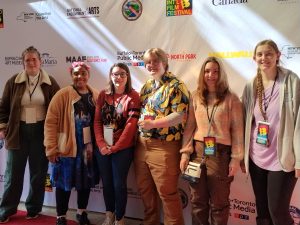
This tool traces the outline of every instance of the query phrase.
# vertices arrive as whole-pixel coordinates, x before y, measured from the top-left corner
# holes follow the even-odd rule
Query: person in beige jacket
[[[52,186],[56,187],[56,197],[57,225],[66,225],[66,216],[71,190],[74,186],[77,191],[77,201],[78,207],[76,217],[80,225],[89,225],[90,223],[87,217],[86,209],[88,202],[91,187],[94,187],[97,182],[97,176],[95,151],[97,151],[93,129],[93,123],[95,111],[95,103],[98,96],[98,91],[88,85],[88,81],[90,77],[90,67],[83,62],[73,62],[70,68],[70,72],[73,84],[62,89],[55,95],[50,103],[47,113],[44,132],[45,136],[44,142],[46,149],[46,155],[52,164],[51,182]]]

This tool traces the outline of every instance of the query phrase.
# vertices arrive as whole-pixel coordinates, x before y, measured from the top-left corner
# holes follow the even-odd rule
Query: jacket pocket
[[[57,141],[58,145],[58,152],[63,153],[67,152],[66,151],[66,140],[67,138],[65,133],[58,133]]]

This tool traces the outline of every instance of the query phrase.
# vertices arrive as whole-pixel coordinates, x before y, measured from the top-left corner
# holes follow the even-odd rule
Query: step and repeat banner
[[[245,83],[255,75],[256,65],[252,59],[254,46],[263,39],[273,39],[278,45],[282,53],[281,64],[300,75],[300,0],[150,0],[120,0],[116,1],[98,0],[40,0],[1,0],[0,5],[0,97],[2,94],[5,83],[12,75],[22,70],[21,52],[32,44],[42,53],[43,68],[57,79],[61,87],[71,84],[71,78],[67,69],[73,61],[86,61],[91,67],[91,75],[90,84],[100,90],[106,87],[110,65],[116,62],[125,62],[131,70],[134,89],[139,90],[148,77],[142,59],[145,50],[152,47],[158,47],[163,49],[168,53],[170,70],[186,83],[190,91],[195,90],[201,65],[205,58],[209,56],[216,56],[222,59],[228,75],[231,89],[239,95],[242,93]],[[255,223],[256,212],[253,192],[250,179],[242,173],[238,173],[232,185],[230,198],[231,206],[230,225],[251,225]],[[134,173],[131,167],[128,182],[128,204],[126,216],[138,218],[143,218],[143,205],[136,187]],[[89,205],[89,210],[104,212],[105,208],[102,196],[102,185],[100,184],[92,192]],[[187,184],[180,180],[180,190],[186,224],[191,225],[189,194]],[[291,204],[290,210],[295,220],[295,224],[299,224],[300,218],[300,184],[298,183],[295,189]],[[6,157],[6,150],[0,150],[0,194],[3,193],[4,176]],[[55,196],[51,187],[47,187],[44,205],[55,206]],[[28,191],[28,172],[26,172],[22,201],[26,198]],[[69,206],[76,209],[76,196],[74,191]]]

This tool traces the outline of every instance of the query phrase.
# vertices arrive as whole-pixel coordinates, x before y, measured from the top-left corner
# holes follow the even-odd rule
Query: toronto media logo
[[[230,199],[230,211],[231,209],[230,215],[231,217],[242,220],[250,220],[250,215],[252,214],[253,216],[256,212],[256,204],[250,201],[244,201],[237,199]]]
[[[67,8],[66,10],[66,14],[68,19],[73,19],[86,18],[99,17],[100,15],[100,7],[98,6],[90,6],[86,8],[75,7],[73,8]]]
[[[192,15],[193,7],[192,0],[166,0],[166,15],[167,17],[172,16],[177,16]]]
[[[143,10],[142,3],[138,0],[127,0],[123,3],[122,8],[122,13],[125,19],[130,20],[128,21],[133,21],[138,19],[141,15]]]
[[[284,45],[283,47],[282,45],[281,51],[281,55],[285,57],[287,59],[291,59],[297,55],[300,55],[300,47],[297,47],[289,45]]]
[[[39,21],[48,20],[51,15],[51,12],[23,12],[19,13],[19,14],[16,19],[19,21],[25,22],[32,21]]]
[[[127,51],[118,50],[116,56],[116,60],[122,62],[128,66],[144,66],[143,57],[145,51]]]

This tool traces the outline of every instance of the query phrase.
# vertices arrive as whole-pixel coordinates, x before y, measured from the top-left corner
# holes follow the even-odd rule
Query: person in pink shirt
[[[233,177],[240,168],[240,162],[243,158],[244,144],[244,136],[243,115],[242,104],[238,97],[230,91],[226,74],[220,61],[214,57],[208,57],[202,65],[199,76],[197,89],[192,95],[192,100],[190,105],[187,123],[183,137],[183,145],[180,151],[182,153],[180,165],[180,169],[184,173],[190,160],[201,165],[202,171],[197,183],[190,182],[192,213],[192,225],[226,225],[229,217],[230,203],[229,201],[230,187]]]
[[[300,84],[298,76],[289,70],[279,66],[280,52],[275,42],[271,40],[263,40],[256,45],[253,58],[257,65],[257,73],[254,79],[245,86],[242,100],[244,105],[245,115],[245,172],[250,173],[251,179],[256,201],[257,217],[256,219],[257,225],[290,225],[294,224],[293,220],[289,212],[289,207],[293,191],[297,181],[296,177],[300,177],[300,126],[299,115],[300,93]]]
[[[140,103],[139,94],[132,88],[130,71],[126,64],[122,63],[116,63],[110,68],[109,77],[109,85],[107,89],[101,91],[96,104],[96,108],[94,126],[96,140],[99,150],[97,157],[99,171],[102,179],[104,200],[106,207],[106,217],[102,225],[124,225],[124,218],[127,201],[127,179],[128,173],[133,157],[133,149],[135,142],[135,138],[137,130],[137,126],[140,110]]]

